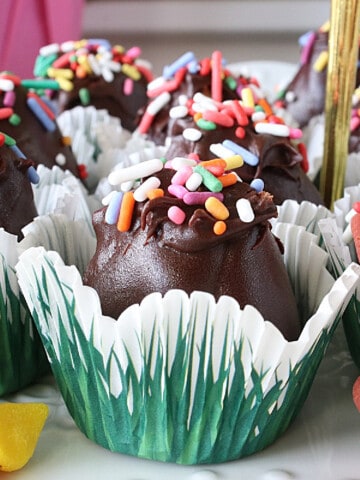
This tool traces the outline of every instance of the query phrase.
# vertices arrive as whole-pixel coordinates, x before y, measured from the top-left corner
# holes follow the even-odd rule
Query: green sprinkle
[[[48,79],[25,79],[21,81],[21,85],[28,89],[32,88],[37,90],[42,89],[59,90],[60,87],[58,82],[56,80]]]
[[[204,130],[215,130],[217,127],[215,123],[211,121],[206,120],[202,118],[200,118],[196,123],[196,125],[200,128]]]
[[[221,182],[210,172],[205,168],[200,165],[197,165],[194,169],[193,171],[198,173],[202,176],[203,183],[210,191],[215,192],[220,192],[223,188],[223,186]]]
[[[17,113],[16,115],[15,113],[11,115],[9,119],[9,123],[14,126],[18,126],[21,122],[21,118]]]
[[[80,97],[81,104],[85,106],[90,104],[90,94],[88,89],[86,88],[83,88],[79,89],[79,99]]]
[[[264,110],[262,106],[258,105],[256,105],[254,109],[256,112],[264,112]]]
[[[39,77],[45,77],[47,73],[48,68],[52,66],[53,62],[57,59],[57,54],[53,54],[48,56],[43,56],[39,55],[36,59],[33,74],[34,72],[34,76]]]
[[[2,132],[5,137],[5,144],[8,146],[12,146],[16,145],[16,143],[15,139],[8,135],[3,132]]]
[[[227,76],[224,81],[224,82],[231,90],[235,90],[237,87],[237,83],[236,79],[230,76]]]

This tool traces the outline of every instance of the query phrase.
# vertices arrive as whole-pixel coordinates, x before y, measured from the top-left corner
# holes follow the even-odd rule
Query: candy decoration
[[[360,412],[360,375],[355,381],[353,385],[352,391],[352,395],[354,404],[359,412]]]

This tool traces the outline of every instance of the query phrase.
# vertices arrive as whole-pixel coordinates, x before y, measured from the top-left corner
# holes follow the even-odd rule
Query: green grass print
[[[17,292],[13,293],[11,278],[15,278],[15,273],[5,262],[4,258],[0,254],[0,262],[3,271],[2,286],[0,282],[0,395],[2,395],[16,391],[29,384],[37,378],[50,370],[44,349],[24,299],[22,295]]]
[[[241,358],[245,339],[231,340],[231,330],[225,332],[221,357],[216,380],[212,362],[207,360],[218,353],[214,345],[214,331],[207,317],[204,321],[204,330],[201,342],[197,341],[195,331],[196,305],[191,312],[192,318],[187,323],[181,310],[175,351],[170,370],[164,342],[157,341],[155,329],[149,339],[138,338],[139,345],[143,350],[143,363],[139,371],[127,350],[127,366],[124,370],[114,348],[105,363],[103,355],[94,347],[94,321],[87,336],[76,318],[76,299],[70,288],[61,282],[51,261],[46,259],[41,265],[42,277],[36,289],[29,289],[30,302],[34,305],[33,316],[51,360],[52,369],[69,411],[78,426],[89,438],[111,450],[151,459],[184,464],[217,463],[239,458],[263,449],[285,431],[300,409],[308,393],[314,376],[339,318],[333,323],[330,332],[323,331],[312,349],[295,365],[290,365],[288,382],[276,381],[264,391],[262,381],[266,372],[258,372],[253,368],[251,378],[252,386],[245,396],[245,373]],[[110,369],[118,369],[121,380],[121,392],[115,397],[109,390]],[[66,307],[53,310],[55,303]],[[37,271],[31,272],[37,279]],[[192,402],[191,387],[194,393]]]

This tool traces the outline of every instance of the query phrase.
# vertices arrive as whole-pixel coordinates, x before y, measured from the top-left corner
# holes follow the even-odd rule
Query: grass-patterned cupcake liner
[[[16,236],[0,228],[0,395],[16,391],[29,384],[50,370],[45,351],[19,287],[15,272],[15,265],[21,252],[28,248],[41,245],[46,248],[58,251],[66,263],[72,263],[76,259],[79,269],[89,261],[89,251],[95,249],[95,241],[91,218],[91,202],[83,186],[70,172],[63,172],[58,166],[50,170],[40,164],[38,171],[40,182],[34,188],[34,198],[39,216],[21,230],[25,238],[19,243]],[[93,202],[93,208],[99,205]],[[48,212],[65,212],[56,214]]]
[[[50,360],[55,377],[70,413],[81,431],[92,440],[110,450],[155,460],[185,464],[216,463],[236,459],[263,449],[284,432],[300,410],[310,388],[318,367],[348,299],[359,280],[360,267],[352,264],[336,282],[326,269],[327,255],[316,243],[316,236],[307,232],[301,227],[279,223],[273,228],[284,243],[287,254],[285,259],[305,325],[299,339],[293,342],[286,341],[276,327],[264,320],[258,311],[249,305],[242,310],[233,298],[224,296],[217,301],[207,292],[193,292],[189,297],[183,290],[173,290],[162,296],[156,292],[144,298],[140,305],[132,305],[116,320],[102,315],[98,295],[92,288],[84,286],[76,266],[65,266],[57,253],[47,252],[41,247],[26,250],[17,265],[19,282]]]
[[[21,295],[15,271],[15,265],[18,260],[18,248],[17,237],[0,228],[0,243],[1,247],[0,256],[0,395],[16,391],[32,382],[40,376],[50,370],[44,349],[23,296]]]

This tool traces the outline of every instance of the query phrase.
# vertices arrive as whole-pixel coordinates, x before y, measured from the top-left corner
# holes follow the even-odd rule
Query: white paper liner
[[[299,203],[294,200],[288,199],[283,202],[283,204],[277,207],[278,213],[278,217],[274,219],[271,219],[271,224],[273,225],[279,222],[282,223],[288,223],[304,227],[307,232],[315,234],[318,238],[320,234],[318,224],[319,220],[330,217],[334,217],[333,213],[325,207],[320,205],[316,205],[310,202],[306,201]]]
[[[130,156],[136,152],[141,152],[152,147],[154,152],[153,157],[157,156],[159,150],[152,141],[146,140],[145,136],[135,133],[131,133],[122,127],[119,119],[110,115],[107,110],[97,110],[94,106],[84,107],[78,106],[59,114],[58,123],[63,135],[71,137],[72,141],[72,148],[79,164],[83,164],[87,167],[88,177],[85,182],[90,191],[95,190],[100,180],[106,177],[115,166],[125,167],[138,161]]]
[[[195,394],[196,382],[203,374],[205,383],[216,380],[224,370],[228,372],[227,380],[215,398],[204,396],[204,419],[214,406],[227,401],[239,368],[244,372],[244,383],[235,387],[244,393],[244,402],[253,395],[255,379],[260,379],[263,398],[281,385],[281,392],[270,404],[266,403],[266,424],[259,425],[250,412],[241,414],[245,438],[254,440],[255,444],[250,448],[246,443],[236,454],[228,453],[206,458],[206,461],[224,461],[254,452],[270,443],[284,430],[301,406],[337,321],[360,278],[360,266],[353,263],[335,283],[325,266],[327,255],[316,243],[316,237],[301,227],[279,223],[273,228],[284,244],[287,255],[285,259],[298,300],[309,316],[298,341],[287,342],[276,327],[263,319],[259,312],[250,306],[240,309],[236,301],[229,297],[223,297],[216,303],[210,294],[195,291],[190,297],[183,291],[169,291],[163,298],[158,292],[147,296],[140,305],[133,305],[123,312],[118,321],[102,316],[98,295],[92,288],[83,286],[80,275],[74,266],[65,267],[58,254],[39,248],[26,250],[21,256],[16,268],[22,290],[30,307],[35,309],[37,322],[59,383],[70,411],[82,430],[91,438],[109,448],[150,458],[185,463],[204,461],[200,454],[194,453],[188,457],[180,446],[180,452],[168,452],[169,459],[153,445],[134,453],[127,444],[133,440],[128,437],[120,447],[114,446],[115,434],[109,432],[117,426],[105,427],[106,439],[97,437],[98,428],[88,430],[85,410],[71,403],[71,392],[74,387],[70,373],[74,361],[66,353],[64,330],[70,343],[79,353],[80,361],[90,377],[96,369],[101,370],[101,388],[105,390],[116,416],[116,406],[127,385],[123,383],[130,365],[135,379],[149,378],[150,385],[144,384],[142,392],[148,403],[147,391],[155,377],[162,400],[172,405],[171,391],[166,379],[178,350],[179,339],[188,338],[188,366],[184,368],[190,390],[189,405],[181,424],[190,427],[193,412],[198,410],[199,399]],[[293,378],[304,363],[306,371],[296,384],[301,385],[302,395],[298,392],[291,402],[287,396]],[[127,394],[126,407],[131,415],[138,407],[131,387]],[[282,409],[287,412],[277,420],[276,426],[269,426]],[[147,404],[141,404],[141,416],[148,417]],[[192,446],[200,445],[203,440],[200,431]],[[241,343],[239,367],[235,353]],[[170,422],[169,412],[164,411],[164,422]],[[213,368],[210,380],[206,373],[210,364]],[[222,425],[221,418],[226,412],[219,411],[219,429]],[[116,434],[121,444],[121,424]],[[92,400],[98,393],[92,390],[89,394]],[[164,360],[163,366],[158,368],[159,357]],[[36,288],[45,281],[40,293]],[[105,411],[101,422],[107,422]],[[216,431],[215,436],[221,438],[221,432]],[[256,408],[252,403],[245,408]],[[154,430],[150,436],[157,437]]]

